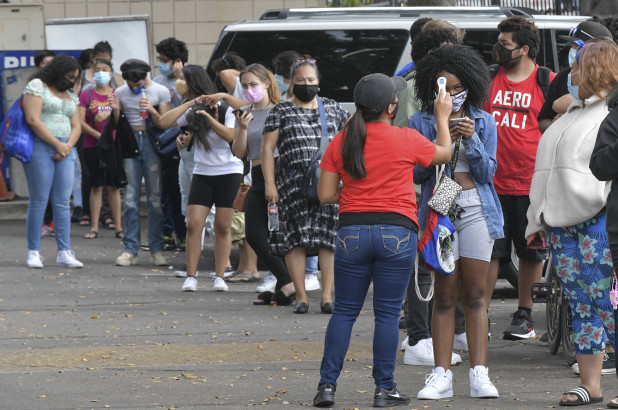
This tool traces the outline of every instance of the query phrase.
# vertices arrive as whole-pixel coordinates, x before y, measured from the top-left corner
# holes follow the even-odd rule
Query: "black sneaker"
[[[535,337],[534,325],[532,320],[523,310],[519,310],[512,314],[513,319],[511,325],[503,333],[503,339],[508,340],[515,340],[531,338]]]
[[[616,362],[615,352],[611,352],[613,353],[605,353],[604,356],[604,360],[602,369],[602,373],[603,375],[610,374],[616,374],[616,366],[615,362]]]
[[[165,251],[172,251],[176,249],[176,242],[173,236],[171,235],[165,235],[163,236],[164,242],[162,248]]]
[[[332,407],[335,403],[335,396],[336,386],[329,383],[325,383],[318,386],[318,391],[316,395],[313,400],[313,406],[318,407]]]
[[[407,405],[410,401],[410,397],[406,395],[399,392],[396,385],[390,390],[378,387],[377,386],[374,396],[374,402],[373,407],[390,407],[394,406]]]

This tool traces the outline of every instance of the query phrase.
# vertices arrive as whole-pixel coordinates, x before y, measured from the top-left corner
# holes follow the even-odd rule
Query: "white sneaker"
[[[213,290],[216,291],[228,291],[228,287],[224,280],[225,279],[223,279],[219,277],[215,277],[214,280]]]
[[[405,351],[404,358],[404,364],[411,365],[416,365],[435,366],[432,338],[429,338],[418,341],[415,346],[410,346],[408,343],[408,337],[402,343],[401,349]],[[459,354],[452,352],[451,359],[451,365],[458,365],[462,363],[462,359]]]
[[[258,285],[256,288],[256,293],[261,293],[267,291],[274,292],[276,286],[277,280],[273,273],[269,272],[268,276],[263,280],[262,284]]]
[[[320,289],[320,283],[318,279],[317,274],[308,274],[306,275],[305,276],[305,290],[307,291],[311,291]]]
[[[488,375],[488,368],[484,366],[478,365],[469,370],[470,384],[470,393],[471,397],[482,398],[498,398],[499,396],[497,388],[491,382]]]
[[[127,266],[136,265],[138,261],[138,259],[137,255],[129,252],[124,251],[116,260],[116,265],[119,266]]]
[[[181,278],[185,278],[187,277],[187,273],[186,271],[176,270],[178,271],[174,271],[174,276],[177,277]],[[196,277],[200,274],[198,273],[200,272],[196,271],[195,276]]]
[[[72,268],[81,268],[85,265],[76,259],[72,250],[62,250],[58,252],[56,263],[58,266],[62,266]]]
[[[151,260],[152,264],[156,266],[166,266],[168,265],[168,261],[166,257],[161,253],[163,252],[157,252],[152,255]]]
[[[468,350],[468,345],[466,333],[464,332],[465,333],[456,334],[454,335],[454,339],[453,350],[469,351]]]
[[[43,256],[40,255],[38,250],[29,250],[28,252],[27,265],[30,268],[43,268]]]
[[[435,367],[432,373],[426,375],[425,380],[425,386],[417,395],[417,399],[423,399],[436,400],[453,397],[452,381],[453,375],[449,369],[445,371],[443,367]]]
[[[195,292],[197,289],[197,283],[198,283],[195,277],[187,277],[184,282],[184,283],[181,288],[181,291],[186,292]]]

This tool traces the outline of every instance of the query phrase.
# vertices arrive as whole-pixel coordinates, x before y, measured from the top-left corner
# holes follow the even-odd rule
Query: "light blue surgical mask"
[[[284,78],[282,75],[276,74],[274,76],[276,80],[278,88],[279,88],[282,94],[282,95],[286,93],[290,86],[290,84],[284,82]]]
[[[568,55],[568,62],[570,67],[572,67],[574,61],[575,61],[577,53],[578,50],[571,48]]]
[[[111,74],[110,72],[100,71],[93,74],[95,84],[98,86],[104,86],[110,83],[111,79]]]
[[[579,99],[579,85],[572,85],[571,78],[572,77],[571,73],[568,74],[567,87],[570,95],[577,99]]]
[[[165,76],[169,76],[173,71],[170,67],[169,63],[159,62],[158,65],[158,69],[161,74]]]

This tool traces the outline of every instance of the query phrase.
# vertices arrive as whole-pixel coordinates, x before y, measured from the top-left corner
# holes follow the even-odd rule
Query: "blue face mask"
[[[145,86],[143,85],[139,87],[136,89],[132,89],[134,88],[129,87],[134,94],[139,95],[145,88]]]
[[[97,86],[104,86],[108,84],[111,80],[111,73],[102,71],[94,73],[94,82],[95,82]]]
[[[570,95],[577,99],[579,99],[579,85],[572,85],[571,80],[571,73],[568,74],[567,87]]]
[[[169,63],[158,62],[158,69],[161,74],[165,76],[169,76],[173,71],[170,67]]]
[[[285,94],[289,88],[290,86],[291,85],[284,82],[284,78],[282,75],[276,74],[274,76],[276,80],[278,87],[283,95],[284,94]]]
[[[573,65],[574,60],[575,61],[578,50],[571,48],[568,55],[568,62],[570,67],[574,66]]]

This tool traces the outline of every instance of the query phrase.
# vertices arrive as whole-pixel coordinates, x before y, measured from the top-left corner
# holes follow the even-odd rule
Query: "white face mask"
[[[574,61],[575,61],[577,54],[578,50],[571,48],[568,55],[568,62],[570,67],[572,67]]]

